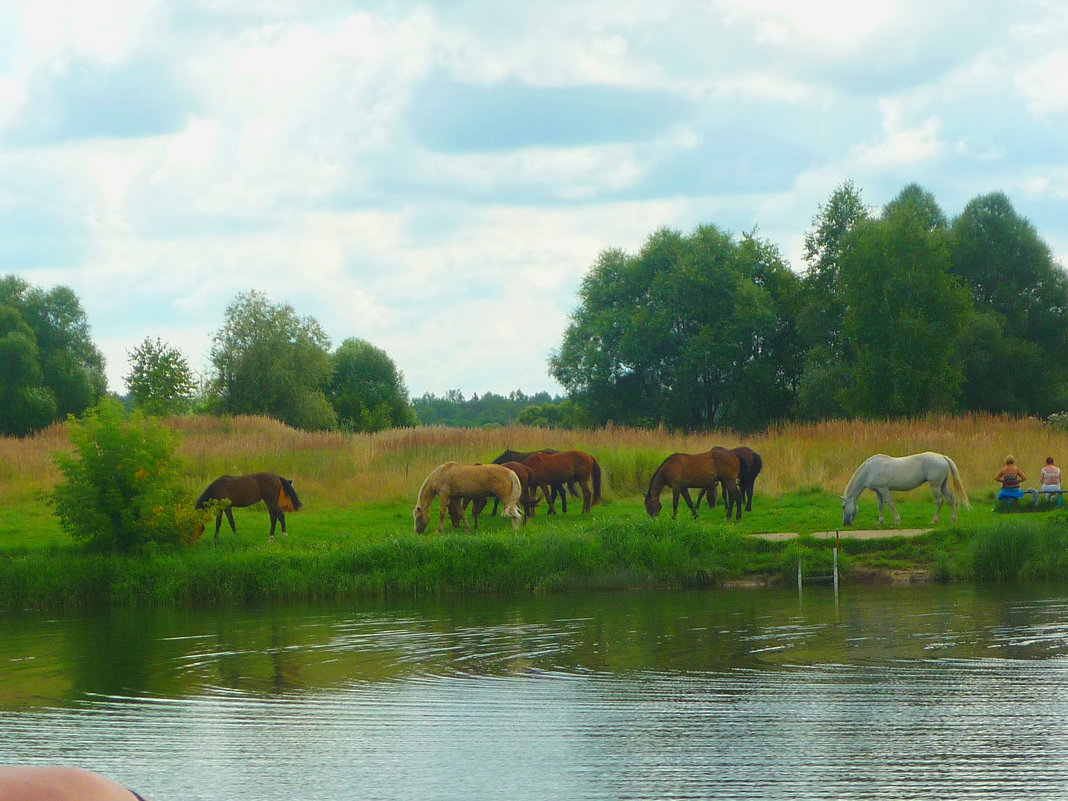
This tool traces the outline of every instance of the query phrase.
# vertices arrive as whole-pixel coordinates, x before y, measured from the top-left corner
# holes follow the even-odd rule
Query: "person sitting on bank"
[[[1025,494],[1021,487],[1021,483],[1027,480],[1027,476],[1015,463],[1014,456],[1006,456],[1005,464],[994,477],[995,481],[1001,483],[1002,488],[997,495],[998,500],[1017,499],[1022,498]]]
[[[1045,464],[1040,473],[1041,492],[1053,494],[1061,492],[1061,471],[1059,467],[1055,465],[1053,457],[1046,457]]]

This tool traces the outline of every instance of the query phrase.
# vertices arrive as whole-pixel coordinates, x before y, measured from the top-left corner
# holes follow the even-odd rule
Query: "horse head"
[[[429,521],[429,514],[418,505],[413,508],[414,526],[415,533],[424,533]]]
[[[649,516],[657,518],[662,508],[662,504],[659,498],[655,498],[647,494],[644,499],[645,507]]]
[[[849,498],[841,496],[842,500],[843,516],[843,526],[851,526],[858,510],[858,503],[856,498]]]

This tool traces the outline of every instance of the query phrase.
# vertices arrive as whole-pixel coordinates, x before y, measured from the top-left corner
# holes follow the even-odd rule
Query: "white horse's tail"
[[[944,456],[949,466],[953,482],[953,489],[963,501],[965,508],[971,509],[970,502],[956,466],[953,460],[949,456]]]
[[[507,497],[502,499],[503,505],[502,515],[513,518],[518,521],[523,517],[523,512],[519,505],[519,501],[521,494],[521,484],[517,475],[514,471],[508,470],[511,477],[511,489]]]

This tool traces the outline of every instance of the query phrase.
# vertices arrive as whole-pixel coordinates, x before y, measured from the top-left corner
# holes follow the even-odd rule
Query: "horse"
[[[673,509],[672,520],[677,519],[678,505],[680,494],[687,504],[696,520],[698,511],[689,494],[689,488],[695,487],[710,491],[723,482],[727,520],[731,517],[732,512],[737,506],[737,519],[741,519],[742,507],[741,494],[737,484],[740,472],[740,461],[737,455],[719,446],[707,452],[697,454],[675,453],[666,458],[654,473],[644,499],[647,512],[651,517],[657,517],[662,509],[660,495],[665,487],[670,486],[673,494]]]
[[[298,511],[302,506],[290,480],[271,473],[261,472],[248,475],[238,476],[224,475],[213,481],[200,496],[195,505],[197,509],[206,508],[212,500],[230,500],[230,506],[216,510],[215,542],[218,542],[222,516],[224,511],[232,531],[236,534],[236,526],[231,507],[249,507],[263,499],[269,512],[271,524],[269,539],[273,543],[276,523],[280,521],[282,534],[287,534],[284,511]],[[199,525],[197,533],[203,533],[203,525]]]
[[[505,464],[509,462],[523,462],[532,455],[536,453],[555,454],[560,451],[552,449],[543,449],[535,451],[525,452],[516,451],[511,449],[507,449],[493,460],[493,464]],[[567,495],[564,488],[565,484],[551,484],[552,500],[560,499],[563,513],[567,513]],[[573,497],[579,497],[573,481],[567,485]],[[498,510],[498,502],[496,498],[491,514],[496,515]]]
[[[512,518],[513,530],[517,531],[523,514],[518,505],[521,493],[520,480],[514,471],[499,465],[466,465],[451,461],[438,465],[425,479],[419,491],[417,503],[413,510],[415,533],[423,533],[428,525],[430,505],[435,497],[440,495],[440,506],[438,532],[443,532],[444,519],[452,497],[475,497],[493,494],[504,503],[503,515]],[[465,529],[469,528],[466,515],[461,505],[458,512]]]
[[[938,524],[943,500],[948,500],[951,506],[953,523],[957,520],[956,499],[949,489],[950,478],[956,491],[961,497],[965,508],[972,508],[955,464],[950,457],[934,452],[924,452],[902,457],[893,457],[883,454],[877,454],[870,457],[856,470],[846,486],[842,499],[843,507],[843,526],[851,526],[858,510],[858,499],[865,489],[870,489],[877,494],[879,505],[879,525],[885,524],[884,502],[889,505],[896,525],[901,525],[900,516],[893,502],[891,490],[905,491],[913,489],[926,482],[930,484],[937,503],[936,512],[930,524]]]
[[[453,528],[460,528],[462,511],[471,505],[474,520],[472,529],[477,530],[479,517],[488,502],[488,493],[476,496],[454,496],[449,500],[448,509]],[[524,524],[533,516],[538,500],[531,495],[529,481],[532,473],[527,466],[518,462],[505,462],[502,466],[515,472],[520,481],[521,489],[520,502],[524,511]],[[500,500],[494,496],[495,504]]]
[[[746,446],[739,446],[730,450],[739,457],[740,471],[738,482],[742,497],[745,501],[745,511],[751,512],[755,480],[762,469],[762,459],[759,453]],[[700,507],[702,496],[707,495],[709,508],[715,508],[717,491],[715,486],[709,490],[701,489],[695,506]]]
[[[556,514],[551,492],[551,484],[569,484],[575,481],[580,485],[583,497],[583,513],[588,513],[592,505],[601,502],[601,469],[597,461],[591,454],[576,449],[553,454],[543,453],[536,453],[530,456],[522,463],[532,470],[532,485],[540,488],[548,504],[547,514]],[[592,496],[590,488],[591,478],[593,487]]]

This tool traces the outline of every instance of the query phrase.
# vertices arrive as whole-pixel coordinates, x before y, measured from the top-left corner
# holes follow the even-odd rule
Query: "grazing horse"
[[[420,489],[417,504],[413,509],[415,533],[423,533],[429,522],[430,505],[435,497],[440,495],[440,506],[438,532],[442,532],[446,513],[453,497],[472,498],[493,494],[504,503],[503,515],[511,517],[513,530],[518,530],[520,520],[523,514],[518,505],[521,493],[520,481],[515,472],[502,466],[490,464],[465,465],[450,461],[436,467],[425,479]],[[465,530],[469,528],[465,511],[459,506],[459,516],[463,523]]]
[[[474,520],[472,529],[477,530],[479,517],[488,502],[488,493],[471,497],[463,496],[452,496],[447,507],[454,530],[460,527],[462,510],[466,510],[470,503]],[[520,481],[521,489],[520,502],[524,511],[524,525],[534,514],[535,508],[538,501],[531,494],[529,481],[531,476],[531,470],[525,465],[518,462],[505,462],[502,466],[515,472]],[[495,504],[500,501],[494,496]]]
[[[271,524],[269,540],[274,541],[276,522],[280,522],[282,534],[287,534],[284,511],[298,511],[303,506],[292,486],[294,482],[271,473],[261,472],[249,475],[239,476],[224,475],[212,482],[196,502],[196,509],[205,508],[213,500],[230,500],[230,506],[216,510],[216,520],[215,539],[217,543],[224,511],[232,531],[236,534],[236,524],[230,507],[248,507],[263,499],[269,512]],[[198,530],[201,534],[204,528],[200,526]]]
[[[532,470],[532,486],[540,487],[548,505],[548,514],[556,514],[550,489],[553,484],[569,484],[576,481],[581,487],[583,498],[583,513],[588,513],[592,505],[601,502],[601,470],[597,461],[591,454],[577,450],[572,450],[554,454],[538,453],[529,456],[523,463]],[[590,488],[591,479],[593,487],[592,496]]]
[[[742,497],[745,501],[745,508],[746,512],[751,512],[755,480],[762,469],[762,459],[759,453],[746,446],[739,446],[730,450],[739,457],[740,471],[738,482]],[[716,487],[712,487],[707,493],[709,507],[714,508],[716,504]],[[702,496],[706,495],[706,489],[701,489],[695,506],[700,507]]]
[[[493,460],[493,464],[505,464],[509,462],[523,462],[535,453],[553,454],[560,453],[556,449],[543,449],[535,451],[525,452],[516,451],[511,449],[507,449]],[[553,502],[560,498],[563,512],[567,513],[567,495],[564,488],[565,484],[551,484]],[[567,485],[571,492],[572,496],[578,498],[578,493],[573,481]],[[491,514],[496,515],[498,510],[498,501],[495,499]]]
[[[877,494],[879,505],[879,525],[885,524],[884,502],[889,505],[896,525],[901,525],[900,516],[893,502],[890,490],[905,491],[913,489],[926,482],[930,484],[937,503],[936,511],[931,523],[938,524],[943,500],[948,500],[951,506],[953,523],[957,520],[956,499],[949,489],[950,478],[956,492],[960,495],[965,508],[972,508],[955,464],[950,457],[935,452],[925,452],[902,457],[893,457],[882,454],[871,456],[856,470],[846,486],[843,496],[843,526],[851,526],[858,510],[858,499],[865,489],[870,489]]]
[[[742,505],[741,494],[737,484],[740,472],[740,461],[737,455],[719,446],[707,452],[697,454],[675,453],[665,459],[652,477],[644,500],[647,512],[652,517],[657,517],[662,509],[660,496],[664,488],[670,486],[673,494],[673,509],[672,520],[677,519],[679,496],[685,500],[694,517],[698,518],[698,511],[689,494],[689,488],[699,488],[709,492],[722,482],[724,486],[725,505],[729,519],[735,506],[737,507],[737,519],[741,519]]]

